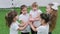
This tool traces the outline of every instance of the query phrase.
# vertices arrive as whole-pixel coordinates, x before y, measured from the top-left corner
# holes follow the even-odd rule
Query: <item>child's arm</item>
[[[25,24],[24,21],[21,20],[21,24],[18,25],[21,27],[25,26],[26,22]]]
[[[39,13],[35,19],[34,17],[35,22],[37,20],[40,20],[40,14]]]
[[[25,24],[25,26],[17,28],[19,29],[17,30],[21,30],[21,31],[25,29],[26,28],[28,24]]]
[[[30,13],[29,21],[34,22],[34,19],[33,19],[31,14]]]
[[[25,24],[23,20],[19,26],[23,27],[24,25],[25,27],[26,22]]]
[[[31,22],[29,23],[33,31],[37,31],[37,29],[33,26]]]
[[[40,20],[40,14],[43,13],[41,10],[38,10],[38,14],[36,18],[33,19],[37,20]]]
[[[32,15],[30,13],[30,18],[32,18]]]
[[[21,27],[25,26],[25,23],[22,23],[18,25]]]

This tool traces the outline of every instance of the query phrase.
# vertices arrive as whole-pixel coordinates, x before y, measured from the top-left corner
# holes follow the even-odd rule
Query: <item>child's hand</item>
[[[26,26],[28,26],[28,23],[25,23]]]
[[[34,22],[34,19],[32,18],[28,19],[32,22]]]
[[[30,25],[33,23],[31,22],[27,23]]]

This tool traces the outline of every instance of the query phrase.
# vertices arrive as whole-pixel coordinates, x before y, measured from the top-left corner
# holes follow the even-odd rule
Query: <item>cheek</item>
[[[42,19],[40,17],[40,21],[42,24]]]
[[[50,9],[45,9],[48,11],[50,11]]]
[[[50,9],[46,9],[47,13],[50,13]]]
[[[33,8],[33,10],[36,10],[38,8]]]
[[[50,7],[48,5],[46,8],[46,11],[50,11]]]
[[[27,11],[24,12],[27,13]]]
[[[17,15],[15,19],[18,20],[18,16]]]

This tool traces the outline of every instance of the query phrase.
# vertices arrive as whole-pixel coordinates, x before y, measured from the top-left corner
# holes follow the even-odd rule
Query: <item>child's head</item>
[[[46,8],[47,13],[49,13],[53,10],[52,9],[51,7],[54,5],[51,3],[49,4],[48,5]]]
[[[36,2],[35,1],[32,5],[32,8],[34,11],[38,9],[38,6]]]
[[[47,24],[49,21],[49,16],[46,14],[42,13],[41,15],[40,13],[41,24]]]
[[[11,24],[11,23],[16,21],[18,19],[17,12],[13,11],[9,12],[6,16],[5,15],[6,23],[8,26],[9,28]]]
[[[20,14],[26,14],[27,12],[27,6],[25,5],[23,5],[19,8],[21,8],[21,10]]]
[[[48,4],[48,6],[46,8],[47,13],[53,13],[55,11],[56,13],[58,9],[58,5],[56,5],[52,3],[50,4]]]

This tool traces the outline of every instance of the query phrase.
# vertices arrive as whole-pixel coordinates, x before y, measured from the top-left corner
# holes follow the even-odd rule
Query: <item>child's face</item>
[[[50,13],[51,12],[51,8],[52,7],[48,6],[46,8],[47,13]]]
[[[18,19],[18,15],[14,17],[13,20],[13,21],[17,21]]]
[[[32,8],[35,12],[38,8],[36,7],[32,7]]]
[[[26,14],[27,12],[27,8],[24,8],[22,11],[23,14]]]

